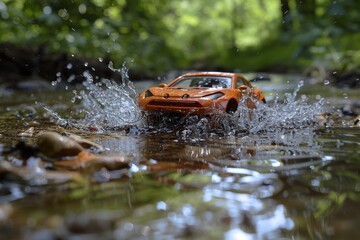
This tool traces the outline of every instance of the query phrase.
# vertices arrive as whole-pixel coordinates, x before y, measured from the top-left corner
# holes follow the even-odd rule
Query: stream
[[[137,94],[161,82],[155,80],[132,82],[125,77],[121,83],[105,81],[99,85],[94,83],[90,76],[84,86],[70,87],[55,86],[41,91],[0,91],[0,239],[286,239],[352,239],[360,234],[360,147],[360,127],[354,119],[358,113],[360,97],[357,89],[341,89],[333,87],[327,83],[313,84],[296,75],[279,75],[273,74],[270,81],[259,81],[252,83],[265,92],[269,104],[258,106],[251,121],[245,118],[247,110],[240,105],[234,115],[221,115],[208,118],[198,116],[172,117],[160,115],[156,124],[150,124],[137,106]],[[14,153],[6,154],[6,149],[22,141],[31,146],[35,144],[37,132],[50,131],[75,134],[103,146],[103,151],[94,153],[104,156],[115,156],[122,159],[123,164],[104,162],[74,169],[60,167],[38,157],[30,156],[22,157]]]

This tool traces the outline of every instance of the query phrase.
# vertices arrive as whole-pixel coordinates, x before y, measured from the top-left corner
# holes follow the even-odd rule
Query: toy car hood
[[[165,88],[159,87],[153,87],[148,90],[155,96],[159,96],[178,97],[183,97],[184,95],[188,95],[188,97],[193,98],[198,98],[202,97],[219,92],[221,92],[225,90],[226,89],[209,88],[205,88],[201,89],[197,88],[173,88],[163,87]]]

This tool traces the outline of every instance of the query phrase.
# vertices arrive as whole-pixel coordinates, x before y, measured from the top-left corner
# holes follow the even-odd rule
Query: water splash
[[[85,75],[87,79],[83,84],[86,89],[75,94],[73,100],[80,99],[84,108],[85,117],[82,121],[85,123],[91,123],[107,128],[123,127],[129,125],[137,125],[141,119],[141,114],[136,99],[137,94],[133,85],[128,79],[127,73],[127,69],[124,65],[120,70],[122,74],[122,84],[118,84],[114,81],[106,79],[101,80],[99,83],[93,83],[91,74]]]
[[[109,129],[118,129],[142,125],[142,115],[137,102],[137,93],[133,84],[129,79],[128,70],[124,63],[120,69],[115,69],[111,61],[107,67],[122,78],[120,84],[114,80],[104,79],[95,82],[93,77],[89,71],[84,71],[82,74],[86,80],[82,83],[83,87],[82,90],[72,90],[73,96],[70,103],[75,104],[76,110],[71,112],[71,116],[63,116],[51,107],[43,103],[37,102],[44,110],[48,112],[53,121],[62,126],[70,127],[99,132],[103,132]],[[58,79],[51,84],[55,86],[61,82],[61,77],[57,75]],[[71,82],[73,77],[72,75],[67,82]],[[64,88],[68,91],[68,85]]]
[[[242,99],[239,103],[237,111],[233,114],[219,113],[213,115],[209,117],[189,115],[189,116],[176,117],[159,114],[158,118],[159,122],[152,124],[147,123],[147,129],[156,129],[156,131],[177,131],[181,139],[191,139],[199,141],[209,138],[214,134],[236,135],[240,133],[250,134],[282,132],[285,130],[294,130],[307,128],[316,126],[316,117],[322,114],[325,100],[319,96],[312,103],[306,95],[298,96],[299,92],[305,81],[300,81],[292,93],[285,93],[283,102],[277,93],[272,104],[265,104],[254,99],[250,96]],[[77,121],[77,125],[90,126],[97,131],[122,128],[132,126],[140,127],[145,125],[137,100],[138,95],[133,84],[129,79],[128,70],[124,63],[120,69],[115,69],[111,61],[108,66],[114,73],[118,73],[121,77],[120,83],[108,79],[104,79],[95,83],[92,75],[88,72],[84,72],[84,76],[87,80],[82,83],[85,89],[78,91],[74,90],[73,103],[80,102],[81,106],[80,115],[84,116]],[[256,105],[256,109],[249,109],[248,104],[250,100]],[[75,122],[70,120],[65,121],[59,118],[60,122]]]
[[[292,93],[285,93],[283,102],[277,93],[273,103],[269,104],[262,103],[251,97],[243,98],[239,103],[237,111],[233,114],[219,113],[209,117],[187,116],[184,122],[184,127],[179,135],[183,140],[200,141],[205,140],[213,134],[219,134],[231,136],[252,135],[262,135],[263,140],[266,140],[269,144],[273,143],[298,145],[303,143],[304,138],[289,139],[289,134],[292,136],[294,132],[301,130],[306,132],[305,136],[312,135],[317,125],[316,118],[324,112],[323,106],[325,102],[324,98],[318,97],[313,102],[305,95],[298,97],[298,92],[305,83],[301,80]],[[256,109],[249,109],[248,104],[249,100],[256,104]]]
[[[73,96],[70,102],[75,103],[79,102],[79,109],[77,115],[81,117],[75,120],[71,117],[67,119],[62,118],[48,107],[43,107],[57,119],[59,123],[78,128],[89,129],[95,131],[104,131],[107,129],[122,128],[132,126],[140,126],[142,121],[141,111],[138,106],[137,99],[138,95],[133,84],[129,79],[128,70],[124,63],[120,69],[115,69],[111,61],[108,66],[113,72],[121,74],[121,82],[120,84],[112,80],[106,79],[102,79],[98,82],[95,82],[92,75],[87,70],[83,74],[86,80],[82,84],[84,88],[83,90],[73,90]]]
[[[256,108],[252,110],[248,108],[246,103],[247,99],[245,98],[240,102],[237,110],[234,115],[234,119],[236,123],[236,128],[239,130],[245,130],[252,134],[263,132],[274,132],[286,129],[301,129],[316,125],[316,117],[323,113],[323,106],[325,102],[324,98],[320,98],[313,103],[310,103],[308,98],[304,95],[297,99],[297,95],[299,91],[304,84],[304,82],[300,81],[295,89],[293,93],[285,93],[285,97],[282,103],[279,102],[279,97],[277,94],[273,104],[264,104],[253,99],[250,99],[256,104]]]

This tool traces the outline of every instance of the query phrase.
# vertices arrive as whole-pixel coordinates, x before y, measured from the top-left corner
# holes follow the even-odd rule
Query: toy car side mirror
[[[161,88],[167,87],[166,86],[166,84],[162,83],[157,86]]]
[[[241,92],[245,93],[249,91],[248,86],[244,85],[243,85],[238,88]]]

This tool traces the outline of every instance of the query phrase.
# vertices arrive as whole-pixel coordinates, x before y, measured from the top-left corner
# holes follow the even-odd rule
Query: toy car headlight
[[[215,100],[223,96],[224,96],[224,94],[220,92],[216,93],[204,96],[205,97],[212,100]]]
[[[145,95],[145,98],[153,96],[153,94],[148,90],[146,91],[144,97]]]

